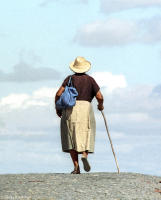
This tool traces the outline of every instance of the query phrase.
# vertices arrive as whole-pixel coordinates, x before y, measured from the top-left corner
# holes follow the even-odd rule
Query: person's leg
[[[87,158],[88,156],[88,151],[83,151],[85,152],[82,152],[83,157]]]
[[[74,150],[70,150],[70,155],[72,159],[74,166],[74,171],[73,172],[81,173],[80,172],[78,159],[78,152]]]
[[[71,157],[75,168],[77,168],[79,164],[78,163],[78,153],[74,150],[70,150],[70,155]]]
[[[82,151],[82,158],[81,159],[83,163],[84,169],[85,171],[89,172],[91,168],[89,163],[87,159],[88,155],[88,151],[84,151],[83,153]]]

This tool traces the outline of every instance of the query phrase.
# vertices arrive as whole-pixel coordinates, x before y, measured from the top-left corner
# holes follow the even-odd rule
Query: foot
[[[84,168],[85,171],[88,172],[89,172],[91,168],[87,159],[87,157],[82,156],[81,160],[82,160]]]
[[[157,188],[155,188],[155,192],[157,192],[161,194],[161,190]]]
[[[80,170],[79,166],[75,168],[74,171],[71,172],[71,174],[80,174]]]

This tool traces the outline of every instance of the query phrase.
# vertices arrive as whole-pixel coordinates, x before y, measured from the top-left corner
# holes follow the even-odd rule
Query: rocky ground
[[[161,200],[161,177],[130,173],[119,173],[121,174],[113,173],[86,173],[78,175],[64,174],[51,173],[49,174],[12,174],[0,175],[0,200],[107,200],[105,199],[114,200],[129,200],[133,199],[138,200],[138,199],[143,200]]]

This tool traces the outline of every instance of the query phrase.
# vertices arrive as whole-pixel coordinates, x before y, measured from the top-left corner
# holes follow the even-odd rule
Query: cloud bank
[[[0,158],[1,168],[0,173],[41,172],[69,172],[73,168],[69,155],[61,153],[60,130],[59,131],[60,119],[55,115],[54,102],[54,98],[57,88],[41,88],[30,94],[11,94],[0,99],[0,118],[4,125],[0,127]],[[104,96],[104,112],[107,118],[108,123],[113,143],[119,163],[121,167],[121,171],[126,171],[156,174],[160,175],[160,169],[157,163],[161,161],[158,153],[160,148],[161,112],[161,94],[160,85],[155,86],[148,86],[128,87],[124,75],[114,75],[108,72],[104,72],[105,76],[102,76],[101,72],[96,72],[95,76],[98,81],[102,79],[101,90]],[[115,171],[115,164],[112,155],[103,120],[100,113],[96,108],[96,101],[93,102],[97,125],[96,148],[95,154],[89,157],[92,167],[92,171]],[[112,80],[107,82],[107,77]],[[143,161],[144,165],[140,165]],[[113,84],[115,81],[117,85]]]
[[[116,89],[119,88],[126,88],[127,86],[127,84],[126,79],[124,75],[114,75],[110,72],[94,72],[93,74],[92,72],[92,77],[94,77],[96,81],[101,88],[106,88],[107,91],[111,92]]]
[[[29,65],[24,62],[19,62],[18,64],[13,67],[13,72],[7,73],[4,72],[0,70],[0,82],[34,82],[39,81],[54,80],[58,80],[60,77],[60,73],[54,69],[52,68],[43,67],[35,68],[34,67]]]
[[[134,42],[136,39],[137,27],[135,23],[118,19],[108,19],[110,20],[102,21],[97,21],[90,24],[88,24],[81,28],[77,33],[74,40],[81,44],[87,46],[96,46],[96,47],[100,46],[104,46],[108,45],[110,46],[115,45],[119,45],[126,44],[132,42]]]
[[[100,0],[101,10],[103,12],[108,14],[112,12],[117,12],[126,10],[131,9],[140,8],[144,8],[159,7],[161,6],[161,0],[132,0],[134,1],[126,0],[119,0],[121,1],[115,0],[108,0],[110,1],[104,0]],[[43,7],[43,6],[47,6],[49,4],[53,2],[59,1],[60,2],[66,2],[63,0],[43,0],[45,1],[41,1],[41,3],[39,5]],[[77,0],[77,2],[86,3],[84,4],[88,3],[89,0]],[[73,3],[75,1],[70,1],[70,3]]]
[[[160,15],[150,19],[145,19],[134,21],[121,19],[113,18],[108,19],[103,21],[104,20],[99,20],[85,25],[78,30],[75,36],[74,41],[84,46],[98,47],[107,46],[118,46],[132,44],[136,43],[149,44],[156,44],[161,41],[161,19]]]

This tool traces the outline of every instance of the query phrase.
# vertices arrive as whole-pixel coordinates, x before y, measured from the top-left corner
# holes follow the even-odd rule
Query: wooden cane
[[[118,164],[114,150],[111,138],[109,133],[106,119],[103,111],[101,111],[102,115],[104,119],[105,124],[107,132],[110,142],[112,150],[115,160],[118,172],[119,175],[120,172],[119,165]]]

